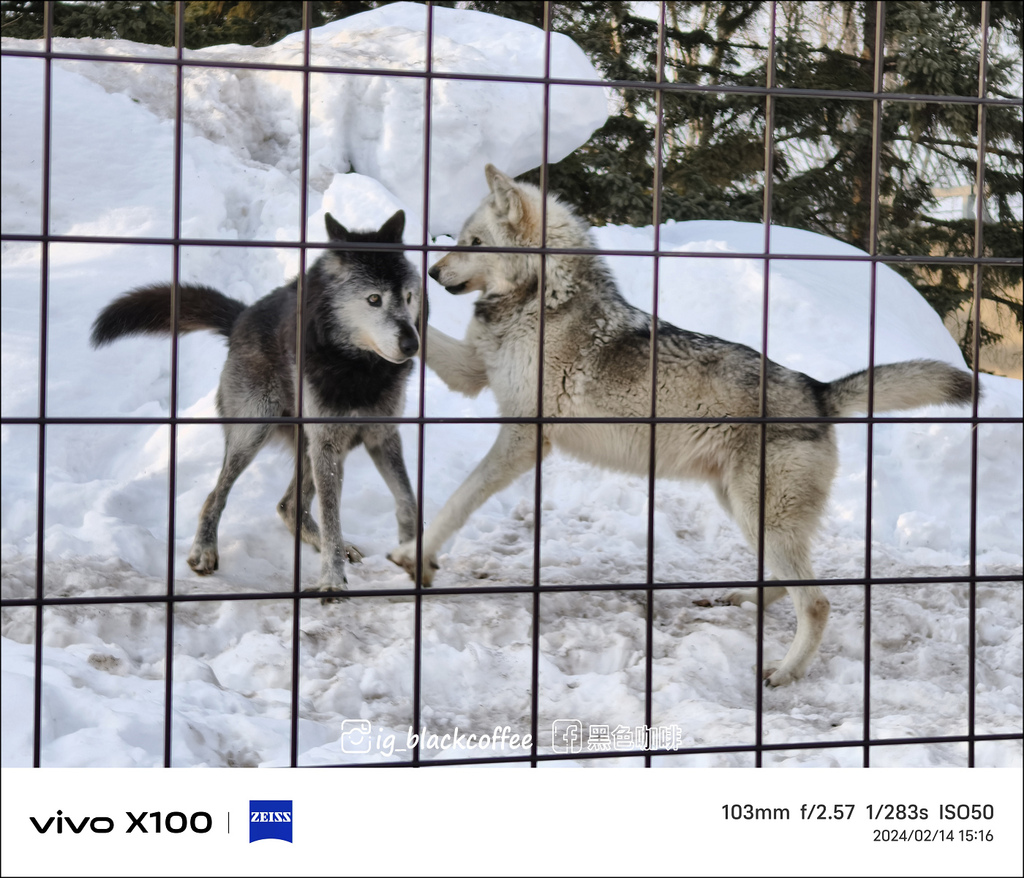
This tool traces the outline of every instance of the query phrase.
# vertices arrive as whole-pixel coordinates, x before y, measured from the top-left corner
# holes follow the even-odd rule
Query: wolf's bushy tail
[[[971,402],[973,382],[971,374],[942,362],[929,360],[914,360],[876,366],[873,371],[874,385],[873,408],[875,412],[908,409],[937,404],[967,404]],[[841,416],[868,411],[869,372],[865,370],[845,376],[827,385],[825,400],[831,416]]]
[[[173,285],[162,283],[138,288],[117,298],[102,310],[93,324],[91,342],[94,347],[99,347],[125,336],[141,334],[169,335],[172,331],[171,305]],[[178,332],[183,333],[201,330],[211,330],[228,337],[238,317],[248,306],[207,286],[179,285],[179,311]]]

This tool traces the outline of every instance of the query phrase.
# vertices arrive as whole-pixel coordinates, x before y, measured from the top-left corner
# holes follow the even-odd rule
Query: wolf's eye
[[[412,296],[412,292],[408,293],[407,294],[406,300],[407,304],[411,304]]]
[[[481,246],[482,242],[479,238],[475,237],[474,237],[471,242],[471,246]]]
[[[371,294],[367,299],[369,304],[374,307],[380,307],[382,303],[382,299],[380,295],[376,294]]]

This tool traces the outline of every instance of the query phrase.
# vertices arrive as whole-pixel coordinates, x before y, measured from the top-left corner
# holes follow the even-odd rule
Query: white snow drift
[[[399,206],[410,212],[407,244],[454,232],[484,191],[483,164],[521,173],[542,160],[543,85],[435,80],[431,88],[429,238],[422,228],[425,86],[408,72],[425,68],[424,7],[399,3],[311,32],[314,65],[394,71],[311,76],[308,235],[322,241],[325,209],[350,226],[376,226]],[[187,425],[177,430],[174,543],[168,546],[169,427],[50,425],[45,436],[44,581],[47,595],[160,595],[171,551],[178,594],[290,590],[294,547],[273,508],[290,477],[284,452],[267,450],[237,483],[221,525],[221,571],[201,581],[184,564],[198,512],[219,468],[223,442],[217,425]],[[299,72],[186,68],[181,233],[188,238],[281,241],[281,247],[182,247],[181,275],[252,302],[297,271],[300,222],[302,76]],[[37,633],[31,608],[3,613],[3,765],[31,761],[32,641],[43,640],[43,765],[162,765],[165,607],[144,604],[49,607]],[[444,734],[530,733],[531,596],[474,594],[477,585],[527,585],[532,581],[535,517],[532,474],[488,501],[449,545],[436,585],[466,588],[464,595],[423,599],[421,721],[437,742],[423,757],[509,754],[509,747],[466,750]],[[166,236],[173,233],[174,67],[152,64],[75,61],[54,64],[50,229],[61,234]],[[910,423],[875,427],[867,486],[867,429],[840,427],[841,468],[814,560],[823,577],[852,578],[865,573],[866,490],[872,490],[870,572],[884,577],[964,576],[970,571],[972,429],[964,424]],[[178,603],[174,619],[174,765],[261,765],[288,764],[293,605],[289,600]],[[300,622],[299,758],[302,763],[400,759],[412,719],[414,606],[410,599],[372,597],[328,605],[303,603]],[[49,247],[46,413],[51,416],[165,417],[170,401],[170,344],[136,338],[96,352],[86,344],[91,319],[119,291],[171,276],[171,246],[57,243]],[[879,738],[966,733],[968,585],[910,583],[871,589],[871,733]],[[696,589],[655,592],[652,720],[684,747],[753,743],[754,703],[754,611],[697,603],[718,593]],[[644,722],[645,607],[642,592],[545,593],[540,600],[540,746],[548,751],[556,718],[628,732]],[[773,254],[825,254],[835,261],[770,261],[769,356],[825,381],[867,365],[871,267],[844,260],[858,251],[807,232],[773,228]],[[554,454],[543,466],[540,565],[543,584],[637,583],[646,576],[647,480],[610,474]],[[768,758],[780,765],[860,765],[860,749],[815,749],[814,743],[858,738],[863,731],[863,587],[829,587],[834,609],[820,657],[800,684],[765,693],[765,739],[808,744]],[[660,262],[660,314],[678,325],[760,346],[764,262],[688,255],[760,252],[761,226],[670,222],[660,230],[661,248],[682,254]],[[753,576],[754,557],[705,487],[659,482],[654,500],[655,580],[700,583]],[[992,423],[977,428],[976,570],[1019,575],[1022,562],[1021,427]],[[38,233],[41,214],[42,61],[3,58],[3,231]],[[977,587],[977,731],[1018,732],[1021,725],[1021,587],[997,582]],[[8,241],[3,248],[3,415],[38,416],[41,247]],[[534,77],[544,72],[545,38],[537,29],[477,13],[435,8],[432,70]],[[32,596],[35,586],[38,428],[3,426],[3,596]],[[409,580],[384,558],[397,539],[391,498],[365,454],[350,456],[343,495],[344,534],[367,554],[349,576],[353,589],[404,588]],[[906,282],[884,265],[877,269],[876,361],[926,356],[963,364],[937,316]],[[402,428],[410,469],[423,468],[428,521],[489,446],[495,425],[428,425],[421,461],[415,426]],[[211,417],[224,344],[202,334],[180,343],[178,412],[187,417]],[[584,143],[607,112],[603,88],[550,89],[550,161]],[[455,397],[427,370],[422,394],[426,416],[494,416],[494,400]],[[268,64],[301,63],[302,37],[296,34],[269,48],[216,47],[187,56]],[[951,744],[880,748],[873,765],[963,765],[966,748]],[[650,309],[654,260],[639,254],[609,260],[628,298]],[[1020,382],[983,376],[982,416],[1021,416]],[[432,323],[460,334],[473,305],[429,283]],[[578,46],[555,34],[550,43],[550,70],[561,77],[597,79]],[[166,57],[168,49],[68,39],[55,48],[104,56]],[[766,613],[766,656],[778,657],[791,637],[793,614],[784,601]],[[653,229],[605,227],[595,233],[600,247],[643,251],[653,243]],[[663,758],[665,764],[746,766],[748,754]],[[981,764],[1021,764],[1015,744],[979,745]],[[302,547],[303,583],[316,579],[317,556]],[[370,744],[353,746],[352,721],[365,721]],[[419,380],[410,389],[408,415],[419,415]],[[939,418],[966,412],[929,408],[914,415]]]

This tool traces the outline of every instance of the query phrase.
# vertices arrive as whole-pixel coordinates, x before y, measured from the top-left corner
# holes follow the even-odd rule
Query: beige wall
[[[980,353],[980,368],[985,371],[1022,380],[1022,366],[1024,366],[1024,346],[1021,331],[1008,307],[987,300],[982,302],[981,315],[983,326],[1004,335],[1003,341],[996,345],[983,346]],[[955,338],[960,339],[965,331],[972,307],[970,303],[965,303],[962,308],[946,317],[945,324]]]

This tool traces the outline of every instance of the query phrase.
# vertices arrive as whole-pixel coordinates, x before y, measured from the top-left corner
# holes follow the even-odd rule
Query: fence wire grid
[[[347,419],[413,425],[417,431],[415,490],[418,499],[417,544],[422,549],[425,427],[442,424],[466,429],[478,424],[524,423],[537,425],[537,464],[534,468],[532,582],[525,584],[381,588],[348,588],[344,603],[393,597],[413,604],[411,729],[421,729],[425,707],[422,689],[425,603],[453,596],[529,595],[531,610],[530,751],[524,754],[459,758],[426,758],[417,742],[409,759],[339,765],[440,766],[470,763],[524,763],[534,767],[550,761],[616,759],[650,768],[661,757],[747,753],[758,768],[771,752],[860,748],[864,767],[870,766],[873,747],[965,743],[968,765],[974,767],[976,743],[1023,740],[1023,733],[985,734],[975,732],[977,585],[1019,583],[1019,574],[982,574],[976,569],[978,426],[989,424],[1021,424],[1021,418],[984,418],[978,414],[982,274],[986,267],[1022,262],[984,255],[984,197],[975,203],[975,251],[972,258],[925,254],[908,258],[879,252],[881,109],[883,101],[962,103],[977,107],[978,153],[974,192],[985,192],[985,108],[1021,104],[988,95],[989,2],[982,3],[981,56],[977,96],[896,94],[883,91],[885,3],[877,3],[873,92],[780,88],[775,81],[774,52],[777,10],[772,3],[768,59],[763,87],[688,85],[665,79],[666,3],[660,3],[657,52],[659,76],[654,82],[574,80],[551,75],[552,4],[543,2],[546,39],[544,73],[536,77],[463,74],[432,70],[434,6],[424,4],[427,49],[423,71],[320,66],[311,59],[312,6],[303,1],[304,40],[303,63],[289,66],[184,57],[184,3],[175,3],[176,47],[172,58],[63,52],[53,49],[53,3],[47,3],[47,22],[41,50],[3,48],[3,56],[41,59],[44,65],[41,232],[37,234],[2,234],[3,242],[33,242],[41,247],[39,413],[36,417],[2,417],[3,427],[38,427],[35,592],[33,597],[3,598],[3,609],[26,607],[34,610],[35,669],[32,717],[32,765],[43,766],[43,647],[46,609],[60,606],[164,605],[165,619],[163,765],[172,766],[176,608],[188,603],[283,600],[292,604],[290,766],[299,767],[300,675],[300,625],[307,600],[319,604],[322,594],[302,590],[300,538],[296,529],[292,590],[182,594],[176,589],[177,479],[179,431],[184,426],[247,422],[243,419],[193,418],[178,415],[179,364],[178,303],[175,295],[170,353],[169,416],[146,417],[69,417],[48,414],[47,371],[50,247],[56,244],[168,246],[173,249],[173,285],[177,291],[182,247],[297,249],[301,284],[309,253],[326,245],[306,240],[310,167],[310,76],[407,77],[422,80],[425,89],[424,168],[431,168],[431,86],[439,80],[531,83],[543,88],[541,190],[548,191],[548,145],[552,86],[652,90],[656,98],[656,136],[652,214],[654,242],[650,252],[599,250],[606,255],[647,256],[653,260],[653,313],[658,316],[660,259],[686,258],[756,260],[762,264],[761,417],[728,419],[733,423],[757,423],[761,431],[760,530],[756,580],[655,582],[655,435],[658,425],[688,421],[657,414],[657,346],[652,343],[651,417],[626,419],[586,419],[587,423],[624,422],[650,425],[650,465],[648,477],[646,575],[644,581],[561,585],[541,584],[542,426],[561,420],[543,415],[543,374],[537,374],[538,418],[430,417],[425,412],[425,349],[417,361],[419,416],[384,419]],[[543,752],[539,714],[541,597],[545,594],[619,592],[641,595],[647,609],[643,696],[645,729],[653,729],[654,606],[657,594],[681,590],[704,591],[764,584],[765,429],[774,422],[813,422],[864,425],[867,436],[864,576],[809,581],[830,587],[863,586],[863,730],[859,738],[771,743],[764,740],[764,687],[755,684],[753,740],[748,744],[662,748],[654,738],[635,748],[581,753]],[[873,113],[871,187],[873,193],[870,246],[863,256],[842,256],[842,262],[870,265],[869,373],[874,367],[876,281],[878,264],[962,265],[973,270],[974,390],[970,414],[945,418],[877,417],[872,414],[854,418],[767,418],[766,362],[769,349],[769,263],[780,260],[828,260],[820,254],[769,256],[773,216],[774,113],[780,97],[818,100],[834,97],[871,103]],[[175,71],[173,234],[164,237],[50,234],[53,62],[169,64]],[[165,593],[66,597],[48,594],[45,536],[47,433],[51,428],[93,425],[164,425],[169,431],[168,543]],[[299,239],[291,242],[183,237],[182,197],[184,70],[192,67],[241,68],[302,74],[303,106]],[[661,249],[663,97],[671,92],[695,95],[716,91],[743,94],[765,102],[764,248],[752,253],[678,252]],[[884,423],[971,424],[970,561],[964,575],[883,577],[871,574],[873,426]],[[874,736],[871,726],[871,588],[894,585],[960,583],[968,586],[967,734],[889,738]],[[424,280],[436,255],[454,248],[429,243],[401,245],[417,259]],[[756,622],[756,681],[763,677],[764,602],[759,603]],[[429,229],[430,178],[424,173],[422,227]],[[555,250],[545,245],[530,251],[541,255],[541,298],[546,255],[589,251]],[[294,426],[333,419],[302,417],[272,419],[272,423]],[[543,307],[537,357],[544,362]],[[301,484],[302,455],[295,455],[296,484]],[[430,343],[421,314],[421,337],[424,348]],[[300,342],[298,375],[303,368]]]

